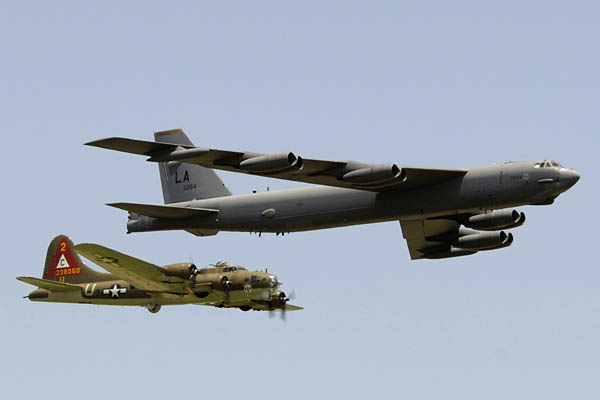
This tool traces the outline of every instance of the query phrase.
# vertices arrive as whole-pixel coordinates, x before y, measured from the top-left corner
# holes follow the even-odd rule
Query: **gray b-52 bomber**
[[[184,230],[199,236],[214,235],[220,231],[267,232],[279,234],[395,220],[399,220],[412,259],[435,259],[468,255],[481,251],[508,247],[513,241],[513,234],[503,231],[524,224],[525,214],[511,208],[526,205],[548,205],[579,180],[579,174],[551,160],[504,163],[466,169],[399,166],[395,164],[369,164],[353,161],[331,161],[300,158],[291,152],[271,154],[210,149],[194,146],[181,129],[155,133],[155,142],[114,137],[91,142],[87,145],[147,156],[147,161],[158,163],[165,205],[122,203],[108,204],[129,212],[128,232]],[[233,196],[213,170],[217,169],[314,184],[318,186]]]
[[[53,239],[49,245],[42,279],[31,277],[17,277],[18,280],[39,287],[27,296],[31,301],[130,306],[144,306],[152,313],[157,313],[163,305],[196,304],[229,308],[237,308],[243,311],[255,310],[274,311],[282,311],[282,319],[286,311],[300,310],[303,308],[286,303],[290,300],[280,288],[281,283],[277,277],[265,271],[249,271],[242,267],[229,265],[223,262],[217,263],[215,267],[199,269],[191,263],[180,263],[160,267],[96,244],[79,244],[75,246],[67,236],[59,235]],[[79,254],[99,265],[110,273],[97,272],[84,264]]]

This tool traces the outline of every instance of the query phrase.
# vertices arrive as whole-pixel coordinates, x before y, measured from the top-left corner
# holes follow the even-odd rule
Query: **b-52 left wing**
[[[449,169],[400,167],[394,163],[382,164],[370,164],[354,161],[336,161],[305,159],[290,152],[267,154],[248,152],[230,151],[175,144],[144,141],[117,137],[95,140],[86,144],[91,146],[148,156],[147,162],[184,162],[209,168],[322,185],[371,191],[402,190],[431,185],[462,176],[468,171],[463,169]]]
[[[84,243],[74,246],[74,250],[81,255],[105,269],[117,277],[130,283],[140,290],[179,293],[186,293],[189,282],[183,279],[171,276],[167,276],[165,269],[155,265],[121,253],[103,246],[95,244]]]

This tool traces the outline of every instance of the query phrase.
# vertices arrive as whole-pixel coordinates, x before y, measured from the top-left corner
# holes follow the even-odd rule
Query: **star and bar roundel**
[[[81,269],[71,251],[65,238],[63,237],[58,245],[57,250],[51,262],[51,266],[44,277],[46,279],[58,278],[58,280],[63,281],[66,276],[81,274]]]

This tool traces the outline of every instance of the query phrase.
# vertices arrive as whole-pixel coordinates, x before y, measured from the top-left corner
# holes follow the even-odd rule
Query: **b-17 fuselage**
[[[288,304],[288,297],[280,289],[281,281],[274,275],[262,270],[250,271],[243,267],[229,265],[224,262],[217,263],[214,267],[198,269],[192,263],[181,263],[159,267],[95,244],[80,244],[74,247],[68,237],[61,235],[55,238],[49,246],[43,278],[21,277],[16,279],[39,287],[27,296],[31,301],[128,306],[143,306],[153,313],[158,312],[163,305],[197,304],[228,308],[238,308],[244,311],[254,310],[281,311],[302,309]],[[82,255],[111,273],[100,273],[90,268],[83,263],[78,255]]]

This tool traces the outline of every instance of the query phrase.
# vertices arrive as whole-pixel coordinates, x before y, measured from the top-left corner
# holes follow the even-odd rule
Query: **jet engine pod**
[[[398,179],[404,180],[406,176],[405,172],[395,164],[382,164],[363,168],[357,169],[344,173],[341,178],[343,181],[360,185],[368,185],[379,184]]]
[[[467,230],[463,230],[460,237],[453,243],[453,245],[462,249],[473,250],[489,250],[509,246],[513,241],[513,237],[511,233],[507,233],[503,231],[483,232],[479,232]]]
[[[274,172],[284,170],[291,168],[297,169],[301,169],[303,164],[301,157],[298,157],[291,152],[285,152],[281,153],[277,153],[266,155],[261,155],[246,159],[240,162],[238,168],[242,170],[253,172]]]
[[[423,254],[422,258],[431,259],[438,259],[458,257],[463,256],[475,254],[478,251],[474,250],[469,250],[453,247],[455,246],[434,246],[436,247],[426,248],[421,250]]]
[[[169,162],[187,160],[203,156],[210,151],[208,149],[200,148],[195,148],[185,149],[179,146],[176,150],[163,153],[154,154],[146,161],[155,162]]]
[[[493,231],[501,229],[509,229],[523,225],[525,221],[525,214],[513,209],[508,209],[504,210],[500,210],[482,214],[475,215],[468,218],[463,224],[464,225],[470,228],[486,231]]]
[[[194,264],[184,263],[182,264],[175,264],[164,267],[165,275],[169,276],[176,277],[187,280],[193,277],[197,274],[197,268]]]

